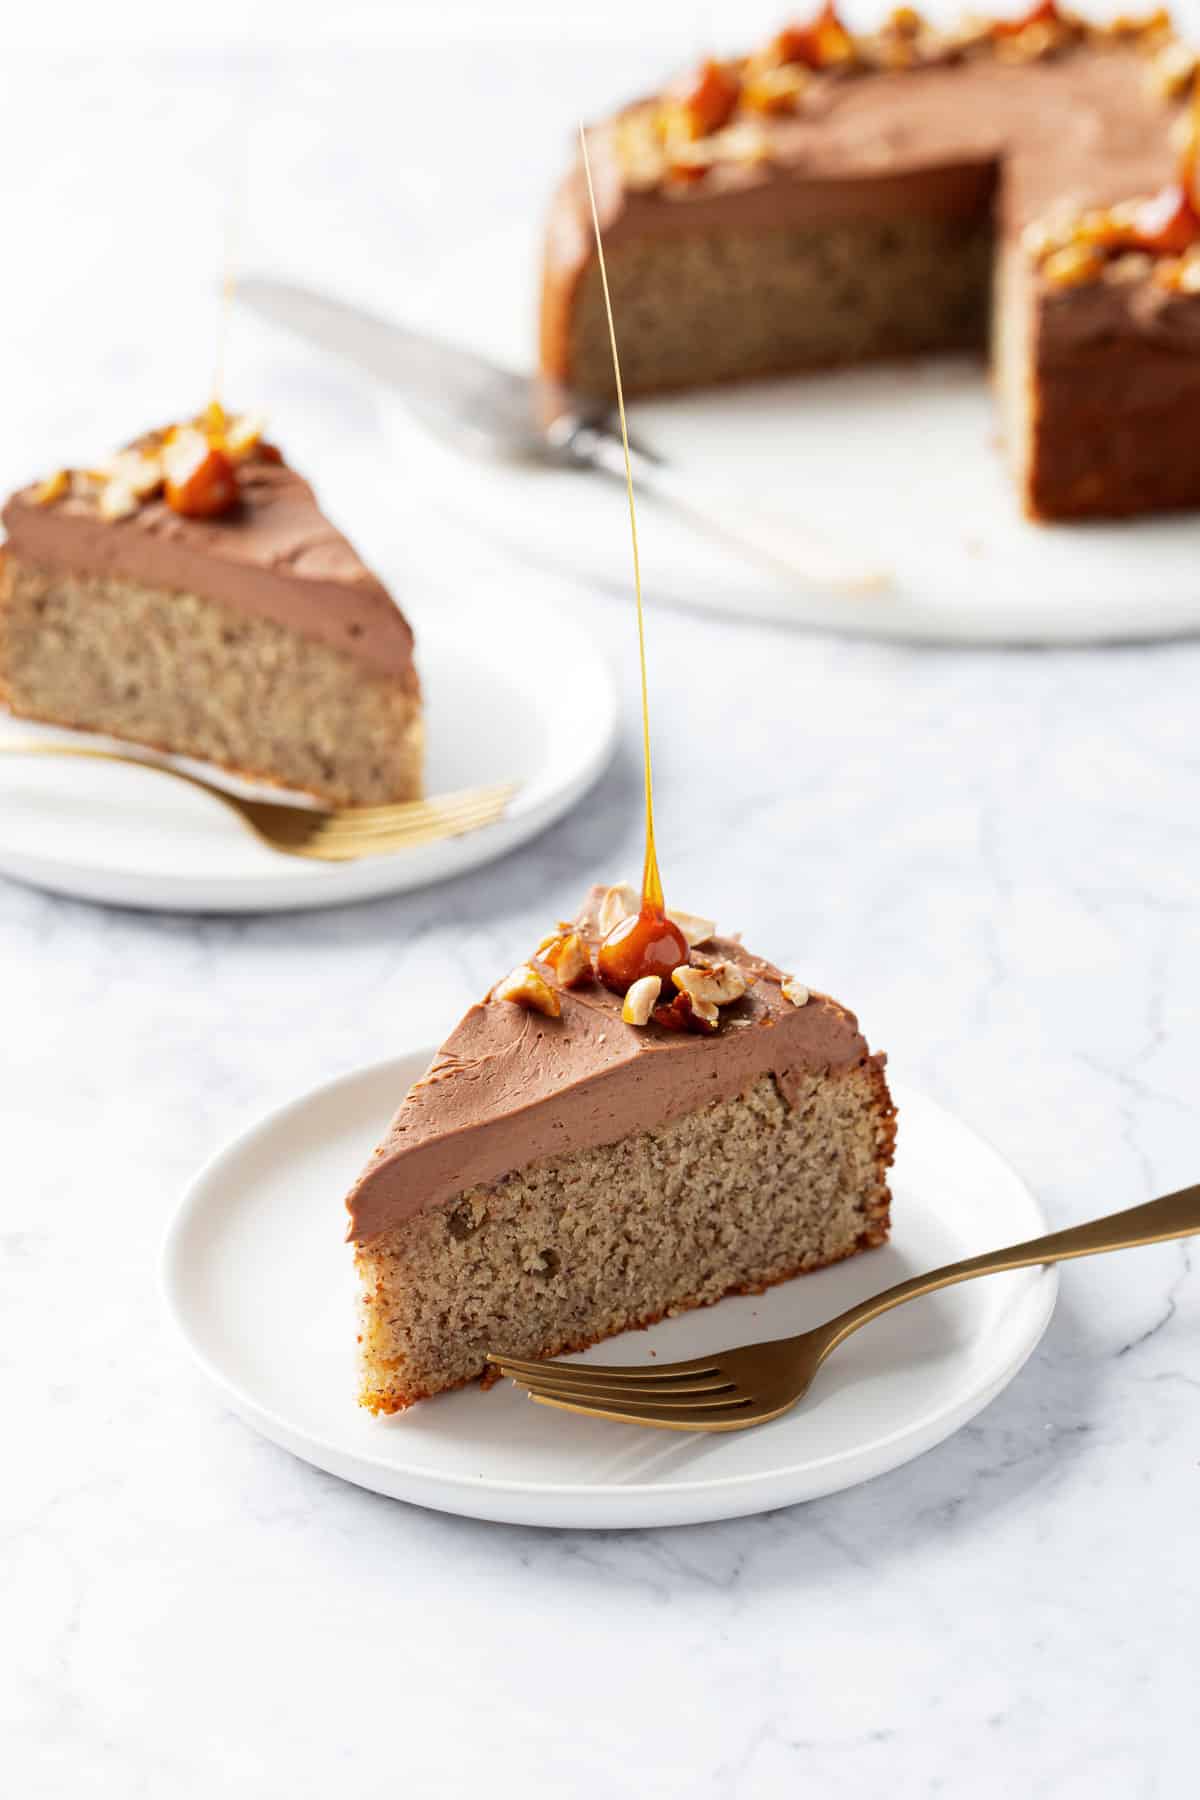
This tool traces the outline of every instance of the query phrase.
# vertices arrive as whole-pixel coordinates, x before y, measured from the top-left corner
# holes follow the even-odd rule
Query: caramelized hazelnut
[[[820,12],[807,24],[785,28],[771,41],[770,52],[773,59],[784,64],[799,63],[815,71],[851,60],[854,54],[853,40],[839,19],[834,0],[827,0]]]
[[[175,437],[164,452],[166,502],[174,511],[184,516],[199,518],[212,518],[225,515],[237,505],[239,494],[237,476],[233,463],[223,450],[211,444],[200,431],[186,430]]]
[[[1002,19],[994,21],[991,26],[992,37],[1000,39],[1019,36],[1031,27],[1060,23],[1060,15],[1055,0],[1041,0],[1029,12],[1015,19]]]
[[[694,1031],[710,1035],[717,1030],[716,1021],[703,1018],[696,1012],[688,995],[682,991],[677,993],[670,1003],[655,1008],[651,1015],[654,1022],[664,1029],[677,1032]]]
[[[597,954],[598,973],[605,986],[623,995],[634,982],[649,976],[657,976],[665,982],[679,966],[688,961],[688,946],[683,932],[663,913],[644,907],[639,913],[621,920],[602,941]]]
[[[1134,247],[1156,253],[1182,253],[1200,238],[1200,217],[1190,195],[1181,183],[1173,183],[1139,207],[1132,226],[1132,236],[1127,241]]]
[[[680,115],[686,125],[688,135],[693,138],[707,137],[723,127],[730,119],[737,105],[740,94],[740,82],[736,74],[716,60],[710,59],[703,63],[692,79],[675,96]]]

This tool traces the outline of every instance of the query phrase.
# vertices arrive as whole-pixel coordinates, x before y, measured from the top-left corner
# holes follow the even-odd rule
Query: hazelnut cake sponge
[[[634,394],[944,349],[984,347],[991,327],[996,375],[1023,505],[1036,516],[1071,516],[1200,503],[1197,459],[1176,453],[1195,383],[1197,314],[1184,283],[1168,308],[1125,292],[1105,313],[1113,345],[1097,371],[1096,297],[1076,303],[1066,259],[1044,274],[1024,239],[1066,208],[1075,215],[1159,193],[1177,171],[1172,131],[1184,114],[1197,60],[1164,13],[1097,27],[1045,0],[1023,18],[938,29],[903,7],[875,34],[851,35],[831,7],[743,58],[707,63],[668,90],[626,108],[588,132],[614,307],[621,320],[625,392]],[[576,166],[552,202],[543,263],[540,360],[547,376],[591,394],[612,395],[612,374],[585,185]],[[1146,382],[1156,391],[1158,416],[1145,430],[1130,392]],[[1077,442],[1099,411],[1122,445]],[[1112,372],[1118,389],[1107,411],[1094,390]],[[1172,408],[1160,396],[1181,380],[1186,404]]]
[[[735,1292],[756,1291],[886,1240],[895,1121],[881,1056],[872,1056],[852,1014],[689,915],[671,914],[688,939],[687,959],[667,981],[648,976],[618,995],[596,978],[598,948],[616,923],[638,911],[632,888],[593,889],[579,914],[467,1014],[411,1091],[347,1200],[361,1288],[360,1399],[371,1411],[391,1412],[483,1374],[488,1350],[533,1357],[569,1351]]]
[[[263,438],[258,423],[212,410],[191,424],[149,434],[96,470],[63,471],[12,496],[1,514],[8,542],[0,556],[0,699],[16,715],[106,734],[215,763],[250,778],[306,792],[334,806],[418,799],[422,783],[422,716],[411,629],[387,591],[322,513],[311,488]]]

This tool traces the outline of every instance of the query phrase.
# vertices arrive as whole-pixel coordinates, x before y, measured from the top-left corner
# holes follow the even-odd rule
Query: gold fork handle
[[[65,756],[80,759],[105,761],[169,776],[197,788],[219,800],[232,801],[236,798],[217,787],[170,764],[139,756],[125,755],[106,750],[72,744],[19,742],[0,742],[0,753],[23,755]]]
[[[910,1300],[980,1276],[1140,1246],[1200,1233],[1200,1184],[1138,1206],[1000,1250],[979,1255],[912,1278],[862,1302],[829,1322],[821,1360],[860,1327]]]
[[[65,757],[108,762],[163,775],[194,788],[232,809],[241,821],[254,829],[260,824],[301,837],[312,830],[313,823],[326,815],[327,808],[304,806],[301,802],[287,803],[245,798],[167,762],[155,760],[148,756],[127,755],[92,747],[58,743],[19,742],[0,742],[0,753]]]

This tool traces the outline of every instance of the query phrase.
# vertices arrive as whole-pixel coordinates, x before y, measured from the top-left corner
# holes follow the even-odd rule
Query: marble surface
[[[230,1134],[307,1084],[437,1034],[593,879],[635,873],[640,842],[632,616],[621,601],[563,587],[459,530],[409,512],[367,387],[240,328],[231,349],[238,393],[263,397],[283,438],[419,615],[465,590],[549,594],[592,628],[623,683],[627,725],[618,761],[574,819],[481,876],[407,898],[321,914],[231,921],[105,911],[0,883],[0,1408],[0,1735],[5,1789],[27,1800],[424,1794],[775,1800],[790,1795],[1165,1800],[1194,1793],[1200,1353],[1200,1274],[1186,1245],[1072,1266],[1046,1341],[1014,1385],[957,1438],[896,1474],[822,1503],[727,1525],[637,1535],[536,1533],[427,1514],[339,1484],[254,1437],[206,1391],[160,1312],[154,1264],[180,1184]],[[1200,1177],[1200,865],[1197,643],[1065,653],[976,653],[855,643],[661,612],[651,618],[662,857],[671,891],[849,998],[899,1074],[957,1110],[1006,1151],[1060,1222],[1129,1204]],[[405,79],[408,55],[244,48],[212,55],[13,56],[2,119],[8,243],[36,243],[3,294],[4,484],[187,403],[207,378],[211,273],[238,86],[251,95],[253,257],[402,303],[405,267],[437,258],[452,192],[488,211],[535,205],[575,111],[629,75],[628,49],[574,64],[575,87],[547,98],[549,59],[506,62],[472,41],[446,65],[479,105],[476,163],[448,160],[440,97]],[[130,184],[156,232],[130,243]]]

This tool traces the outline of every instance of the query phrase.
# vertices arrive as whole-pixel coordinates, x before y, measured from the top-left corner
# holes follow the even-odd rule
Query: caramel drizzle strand
[[[661,914],[666,910],[655,844],[644,617],[637,524],[628,433],[619,358],[603,244],[585,131],[581,121],[579,135],[598,258],[613,364],[623,450],[632,543],[640,665],[646,821],[646,846],[642,890],[642,908]]]

